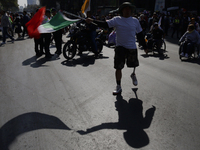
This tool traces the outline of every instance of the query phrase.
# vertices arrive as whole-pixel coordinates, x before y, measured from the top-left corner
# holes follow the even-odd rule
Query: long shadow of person
[[[31,131],[41,129],[57,129],[72,130],[68,127],[59,119],[57,117],[44,114],[35,112],[31,112],[29,113],[23,114],[16,117],[12,119],[5,124],[0,128],[0,149],[3,150],[9,150],[9,146],[15,139],[15,138],[21,134]]]
[[[78,58],[70,60],[66,60],[61,63],[63,65],[70,67],[74,67],[78,65],[83,65],[81,66],[86,67],[90,65],[94,65],[95,64],[95,60],[96,60],[94,56],[92,55],[87,55],[90,53],[85,53],[87,54],[83,54]],[[104,56],[101,54],[100,54],[98,59],[107,59],[110,57]]]
[[[118,95],[116,98],[115,106],[118,113],[119,118],[118,122],[103,123],[100,125],[95,126],[84,131],[80,130],[76,132],[82,135],[104,129],[111,129],[126,130],[123,134],[123,136],[125,140],[128,145],[134,148],[140,148],[145,146],[149,144],[149,140],[148,136],[144,130],[144,129],[149,128],[153,118],[155,110],[155,106],[152,106],[152,108],[150,108],[145,112],[145,116],[143,118],[143,110],[142,101],[136,97],[137,98],[131,98],[127,103],[126,99],[125,101],[121,95]]]

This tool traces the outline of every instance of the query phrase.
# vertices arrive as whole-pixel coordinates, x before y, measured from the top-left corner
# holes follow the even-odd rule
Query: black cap
[[[121,16],[122,14],[122,10],[126,7],[130,7],[132,11],[132,14],[135,9],[135,6],[133,5],[129,2],[125,2],[121,4],[119,8],[119,12]]]

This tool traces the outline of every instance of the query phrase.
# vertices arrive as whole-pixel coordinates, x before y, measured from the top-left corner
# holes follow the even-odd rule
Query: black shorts
[[[127,49],[121,46],[117,46],[115,49],[114,64],[114,68],[117,69],[123,69],[126,62],[127,67],[131,67],[133,68],[139,66],[138,55],[137,49]]]

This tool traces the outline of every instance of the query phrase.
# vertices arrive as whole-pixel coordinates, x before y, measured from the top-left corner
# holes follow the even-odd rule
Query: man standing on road
[[[26,11],[23,11],[23,16],[24,14],[22,23],[23,27],[23,31],[22,36],[23,40],[26,32],[28,34],[27,30],[26,23],[30,21],[30,17],[28,16]]]
[[[135,86],[138,84],[137,79],[135,73],[135,69],[138,65],[139,67],[138,54],[136,45],[136,41],[135,36],[137,32],[138,36],[138,39],[143,47],[146,53],[147,53],[147,47],[145,41],[143,37],[142,29],[138,19],[134,17],[132,17],[133,12],[135,7],[129,2],[124,2],[119,8],[119,10],[120,16],[113,17],[112,19],[105,21],[100,21],[94,20],[90,18],[87,18],[86,21],[88,23],[94,22],[95,23],[99,26],[106,28],[110,28],[115,27],[116,29],[116,44],[114,60],[114,68],[116,69],[115,73],[116,81],[117,85],[115,90],[113,91],[113,95],[116,95],[122,92],[121,86],[122,70],[124,67],[126,61],[127,68],[128,67],[134,68],[132,73],[131,75],[132,81]]]
[[[53,32],[53,38],[55,42],[56,47],[56,51],[55,54],[57,54],[59,56],[61,54],[62,44],[62,37],[63,29],[60,29],[60,30]],[[57,13],[56,9],[54,7],[53,9],[52,7],[51,12],[53,16],[54,17]]]
[[[54,55],[50,53],[50,49],[49,49],[51,37],[51,33],[43,33],[41,36],[42,39],[41,40],[42,48],[44,45],[45,51],[45,57],[49,59],[50,58]],[[42,24],[46,24],[45,23],[49,22],[51,16],[50,11],[51,10],[46,9],[44,19],[42,23]]]
[[[14,38],[9,34],[8,33],[8,28],[11,28],[12,27],[10,21],[9,22],[9,18],[6,13],[6,12],[2,10],[1,13],[2,14],[1,21],[1,25],[3,29],[3,41],[0,45],[1,46],[5,44],[6,40],[6,36],[8,36],[12,41],[13,44],[14,42]]]

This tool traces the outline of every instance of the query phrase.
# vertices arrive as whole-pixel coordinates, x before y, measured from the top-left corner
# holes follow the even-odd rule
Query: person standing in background
[[[22,37],[24,40],[25,33],[28,34],[26,24],[29,20],[30,22],[30,17],[28,16],[26,11],[23,11],[23,18],[22,22],[23,30]]]
[[[51,37],[51,33],[45,33],[41,34],[41,39],[42,37],[41,42],[41,46],[43,47],[44,45],[45,51],[45,57],[47,58],[51,58],[53,56],[50,52],[49,46],[50,46]],[[48,22],[49,22],[51,16],[50,11],[51,10],[46,9],[44,19],[42,23],[43,24],[47,23]]]
[[[6,42],[6,36],[8,36],[12,41],[13,44],[15,39],[8,33],[8,28],[12,28],[11,24],[9,20],[9,18],[4,10],[2,10],[1,13],[2,14],[1,21],[1,25],[3,29],[3,41],[0,45],[1,46],[5,44]]]
[[[63,29],[60,29],[60,30],[53,32],[53,38],[55,42],[56,50],[55,54],[59,56],[61,54],[62,44],[62,37]],[[51,12],[54,17],[57,13],[56,9],[54,8],[53,9],[52,7]]]

